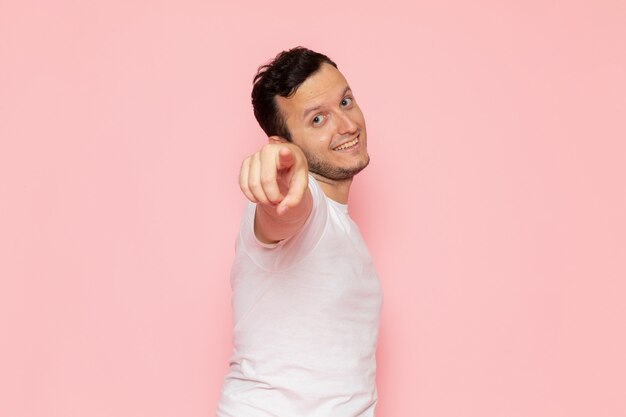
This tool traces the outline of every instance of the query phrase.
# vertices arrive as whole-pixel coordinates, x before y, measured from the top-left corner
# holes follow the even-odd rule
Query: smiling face
[[[332,65],[324,63],[321,67],[301,84],[291,97],[275,97],[279,109],[291,134],[292,142],[300,147],[307,158],[310,171],[331,180],[339,181],[350,179],[368,165],[366,127],[363,115],[343,75]]]

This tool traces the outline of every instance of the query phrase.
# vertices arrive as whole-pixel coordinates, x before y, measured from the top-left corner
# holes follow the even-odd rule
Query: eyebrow
[[[323,105],[318,105],[311,108],[305,110],[302,117],[303,120],[306,119],[307,115],[312,112],[320,109],[325,106],[322,104]],[[345,96],[348,91],[351,91],[351,89],[349,85],[347,85],[341,95],[342,97]]]

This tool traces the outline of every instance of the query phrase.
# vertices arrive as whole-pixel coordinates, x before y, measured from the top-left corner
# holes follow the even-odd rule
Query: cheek
[[[315,142],[320,146],[326,146],[332,137],[332,130],[329,123],[327,125],[315,132]]]
[[[320,135],[318,138],[318,143],[321,147],[322,146],[330,141],[328,135]]]

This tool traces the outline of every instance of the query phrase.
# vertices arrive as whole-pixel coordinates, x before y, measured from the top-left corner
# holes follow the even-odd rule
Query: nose
[[[338,112],[336,117],[338,133],[342,135],[353,134],[357,131],[358,127],[357,123],[353,119],[349,113],[343,112]]]

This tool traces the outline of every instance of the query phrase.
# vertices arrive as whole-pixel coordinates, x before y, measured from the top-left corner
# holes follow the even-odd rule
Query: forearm
[[[255,234],[259,240],[265,243],[274,243],[288,238],[297,233],[306,221],[312,210],[313,202],[311,192],[307,187],[298,206],[291,207],[287,212],[279,215],[276,211],[277,206],[262,204],[257,204],[256,209],[254,225]]]

